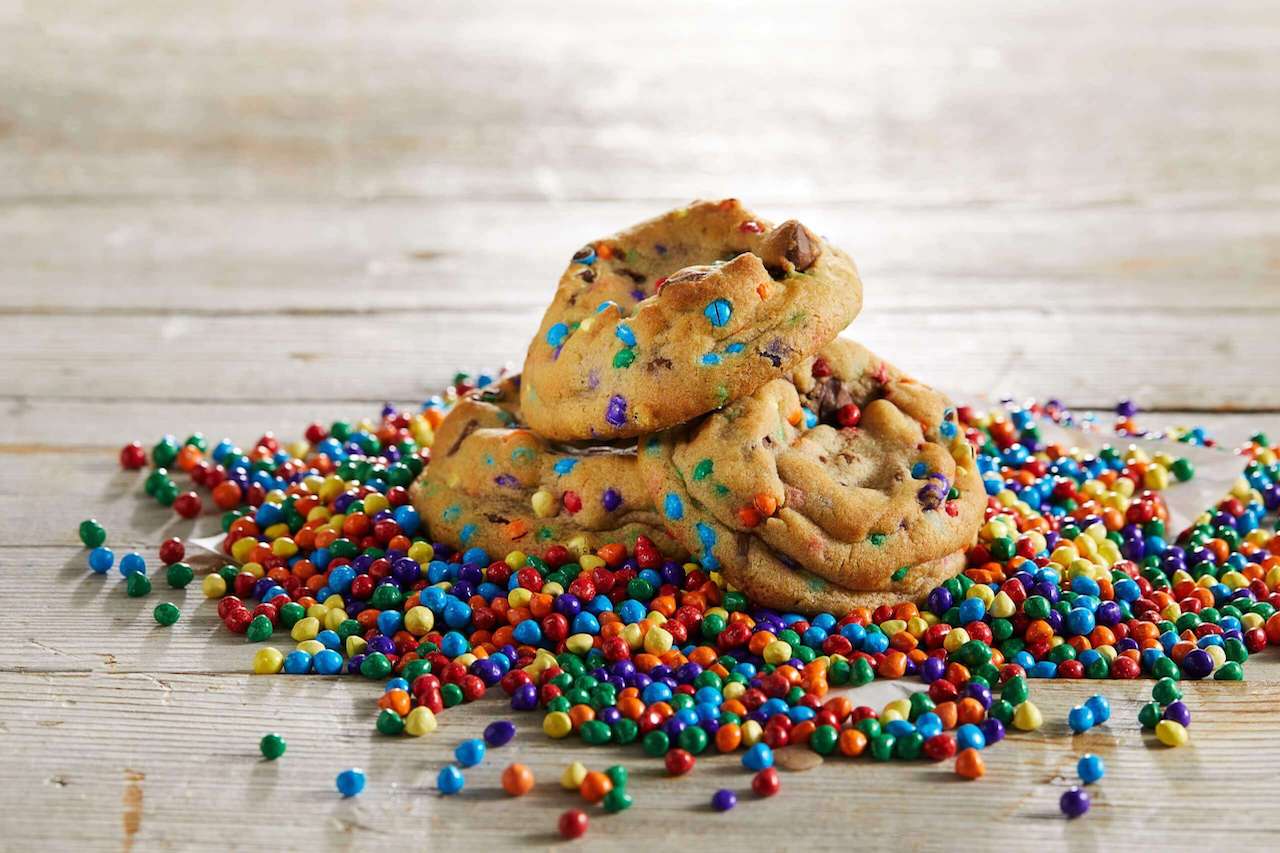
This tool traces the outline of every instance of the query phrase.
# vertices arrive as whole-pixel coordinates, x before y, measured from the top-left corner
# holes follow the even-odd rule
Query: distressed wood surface
[[[386,739],[372,732],[377,687],[361,680],[246,676],[251,647],[224,631],[196,586],[129,600],[118,579],[88,574],[74,528],[90,514],[106,523],[116,552],[138,548],[153,564],[162,538],[212,532],[215,518],[186,522],[138,495],[141,480],[114,462],[121,443],[195,431],[248,443],[267,430],[295,437],[309,421],[370,416],[384,399],[412,406],[456,372],[517,363],[564,261],[582,242],[695,197],[737,196],[769,218],[800,217],[855,255],[866,285],[866,309],[847,333],[958,397],[1056,396],[1079,408],[1132,397],[1151,409],[1146,425],[1204,423],[1231,445],[1260,428],[1280,435],[1280,387],[1270,375],[1280,353],[1280,79],[1280,9],[1257,2],[1070,3],[683,3],[667,0],[613,9],[576,0],[489,7],[450,4],[213,0],[193,6],[98,0],[67,5],[0,0],[0,587],[9,593],[0,663],[0,849],[460,849],[563,846],[551,832],[557,814],[577,802],[553,784],[568,760],[631,765],[636,808],[616,817],[596,813],[583,849],[670,848],[719,838],[760,847],[954,849],[959,836],[1084,851],[1142,838],[1167,849],[1270,848],[1280,823],[1270,798],[1280,735],[1280,660],[1271,652],[1249,663],[1247,683],[1190,685],[1193,746],[1167,751],[1139,733],[1134,714],[1150,683],[1033,684],[1048,725],[989,750],[987,779],[961,783],[944,767],[830,760],[813,772],[784,774],[784,794],[717,817],[705,805],[713,788],[747,784],[734,758],[704,759],[691,777],[670,781],[638,753],[551,743],[527,716],[517,743],[469,774],[467,794],[451,802],[434,795],[434,776],[456,744],[503,710],[497,699],[449,711],[429,739]],[[1081,751],[1108,761],[1089,817],[1067,824],[1055,808]],[[1066,734],[1065,710],[1098,688],[1113,700],[1113,723],[1080,737]],[[543,784],[520,803],[501,796],[497,776],[513,755],[532,766]],[[369,771],[369,791],[350,802],[332,792],[335,772],[355,764]],[[290,752],[276,765],[258,760],[256,740],[270,728],[286,735]],[[157,629],[149,611],[161,599],[180,604],[182,621]]]

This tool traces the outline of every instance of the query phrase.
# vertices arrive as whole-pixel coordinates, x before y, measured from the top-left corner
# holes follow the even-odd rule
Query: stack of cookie
[[[854,608],[917,599],[964,568],[964,553],[982,522],[986,499],[973,455],[948,400],[839,334],[861,309],[861,284],[851,259],[793,220],[774,227],[732,200],[695,203],[583,247],[574,255],[526,357],[523,374],[470,393],[454,407],[437,430],[430,464],[413,488],[413,499],[434,538],[457,548],[479,547],[499,557],[514,549],[534,552],[558,542],[581,554],[616,541],[632,546],[644,536],[671,558],[690,557],[759,604],[791,611],[845,613]]]

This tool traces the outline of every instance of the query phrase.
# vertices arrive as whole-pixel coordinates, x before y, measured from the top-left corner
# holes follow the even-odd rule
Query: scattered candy
[[[1067,721],[1069,726],[1074,733],[1083,733],[1095,725],[1095,719],[1092,709],[1086,705],[1079,705],[1070,709]]]
[[[264,758],[269,761],[274,761],[280,757],[285,753],[287,746],[285,741],[279,734],[273,733],[268,733],[262,737],[259,743],[259,749]]]
[[[757,772],[752,778],[752,790],[758,797],[771,797],[780,790],[780,778],[776,768],[770,767]]]
[[[358,767],[342,771],[338,774],[335,781],[337,790],[345,798],[357,796],[364,790],[366,782],[365,774]]]
[[[567,766],[562,774],[560,781],[561,787],[570,791],[579,791],[588,772],[586,767],[580,762],[573,762]]]
[[[581,837],[587,832],[589,821],[587,814],[579,809],[571,809],[564,812],[560,817],[558,823],[558,829],[561,836],[566,839],[575,839]]]
[[[521,796],[529,792],[534,787],[534,775],[529,768],[522,764],[514,763],[504,769],[501,778],[502,788],[511,796]]]
[[[1185,727],[1177,722],[1165,719],[1156,724],[1155,733],[1158,740],[1167,747],[1176,747],[1184,745],[1189,741],[1189,736]]]
[[[511,721],[501,720],[488,724],[484,730],[483,737],[486,744],[492,747],[499,747],[508,743],[515,737],[516,727]]]
[[[728,811],[735,807],[737,803],[737,796],[732,790],[726,789],[719,789],[713,795],[711,799],[711,805],[714,810],[721,812]]]
[[[478,739],[470,739],[461,743],[455,750],[455,758],[462,767],[471,767],[479,764],[485,759],[486,749],[484,740]]]
[[[107,536],[105,528],[95,519],[89,519],[82,522],[79,526],[79,538],[86,548],[93,549],[103,545],[105,543]]]
[[[1093,754],[1085,754],[1077,761],[1077,772],[1080,778],[1086,785],[1091,784],[1101,779],[1105,774],[1105,766],[1101,758]]]
[[[156,622],[162,626],[170,626],[176,623],[180,617],[180,611],[177,606],[169,602],[163,602],[155,607],[153,611],[153,616]]]
[[[90,551],[87,559],[90,569],[94,572],[100,574],[104,574],[108,572],[114,563],[114,553],[108,548],[99,546]]]
[[[1090,807],[1090,796],[1083,788],[1073,786],[1062,794],[1060,800],[1060,810],[1069,818],[1076,818],[1086,813]]]
[[[436,785],[442,795],[453,795],[462,791],[465,784],[465,777],[460,769],[452,765],[447,765],[438,773]],[[504,789],[505,787],[505,773],[504,775]]]
[[[960,752],[957,756],[955,764],[955,772],[960,776],[967,779],[977,779],[985,775],[985,763],[979,751],[973,748],[969,748]]]

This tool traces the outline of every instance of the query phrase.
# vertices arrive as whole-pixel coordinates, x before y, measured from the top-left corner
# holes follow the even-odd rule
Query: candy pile
[[[229,442],[166,438],[153,447],[145,492],[182,515],[199,514],[204,501],[196,491],[181,493],[168,468],[175,465],[223,511],[224,551],[233,561],[202,580],[226,628],[258,644],[286,633],[296,646],[287,654],[265,645],[253,654],[254,673],[351,673],[386,682],[375,726],[386,734],[426,735],[443,709],[501,689],[514,711],[542,710],[545,734],[591,744],[637,744],[674,774],[688,773],[701,754],[741,751],[759,797],[779,790],[772,750],[789,745],[876,760],[955,759],[955,772],[970,779],[984,774],[981,750],[1015,730],[1039,729],[1043,715],[1029,699],[1029,679],[1159,679],[1140,720],[1170,747],[1186,743],[1189,717],[1176,686],[1180,679],[1240,680],[1248,655],[1280,641],[1280,541],[1262,520],[1280,505],[1280,461],[1261,434],[1240,450],[1248,466],[1232,493],[1181,532],[1170,531],[1162,490],[1195,474],[1187,460],[1120,446],[1091,454],[1043,442],[1037,421],[1074,422],[1071,413],[1054,404],[980,413],[961,408],[958,417],[977,453],[988,496],[986,519],[963,574],[934,589],[925,602],[808,618],[754,607],[713,572],[668,560],[647,540],[576,554],[561,544],[498,555],[432,544],[405,490],[429,459],[433,431],[456,394],[492,379],[459,377],[449,395],[408,413],[386,407],[377,421],[309,426],[305,441],[285,447],[268,434],[246,452]],[[829,689],[902,676],[919,677],[924,688],[879,710],[857,706]],[[101,526],[89,520],[80,529],[91,570],[106,573],[114,562]],[[1111,708],[1097,695],[1070,713],[1069,727],[1081,732],[1106,721]],[[168,585],[180,587],[193,580],[179,541],[161,549]],[[119,561],[130,596],[149,593],[145,561],[133,553]],[[514,764],[502,783],[512,794],[527,790],[533,779]],[[1088,809],[1088,794],[1073,788],[1061,805],[1069,816]],[[462,790],[462,770],[451,766],[438,779],[442,794]],[[143,468],[147,453],[134,443],[120,453],[125,468]],[[586,815],[577,811],[561,819],[566,836],[586,829]],[[338,779],[343,794],[359,793],[364,775],[351,771]],[[733,809],[738,795],[725,789],[711,799],[715,810]],[[1186,443],[1210,444],[1200,430],[1166,434]],[[158,623],[173,624],[178,608],[166,603],[155,609]],[[1096,757],[1079,771],[1086,784],[1102,774]],[[1138,433],[1123,407],[1116,433]],[[595,778],[597,798],[608,806],[609,789]],[[463,745],[483,758],[484,740]]]

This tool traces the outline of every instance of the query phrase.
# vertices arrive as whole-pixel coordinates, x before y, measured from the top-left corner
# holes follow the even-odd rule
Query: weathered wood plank
[[[355,8],[337,1],[260,4],[223,0],[187,9],[82,2],[75,10],[9,1],[0,17],[6,49],[0,56],[0,192],[10,197],[337,196],[425,196],[435,198],[661,198],[732,191],[760,200],[819,198],[912,200],[924,204],[1038,200],[1059,204],[1275,196],[1280,129],[1262,105],[1280,100],[1273,8],[1245,0],[1207,5],[1190,1],[1118,6],[1096,0],[1066,5],[899,3],[890,14],[874,3],[688,4],[669,0],[612,10],[606,24],[587,2],[525,3],[504,11],[501,25],[480,7],[443,10],[409,2]],[[598,22],[617,37],[593,38],[587,21]]]
[[[466,792],[448,802],[435,794],[434,777],[461,738],[478,736],[487,720],[510,713],[496,699],[452,709],[440,716],[441,730],[421,740],[388,738],[373,733],[373,704],[379,688],[362,680],[200,675],[0,673],[0,737],[8,759],[0,765],[9,814],[39,815],[39,819],[6,821],[5,845],[20,850],[72,845],[99,848],[401,849],[417,843],[433,850],[562,846],[552,833],[558,812],[582,803],[555,784],[562,767],[574,759],[599,769],[620,761],[630,766],[636,807],[615,817],[594,808],[582,849],[603,850],[682,846],[698,834],[723,829],[768,849],[787,849],[796,842],[796,810],[821,816],[803,825],[806,848],[846,848],[853,819],[861,847],[954,850],[956,826],[972,826],[976,814],[989,837],[1034,837],[1039,850],[1073,849],[1140,835],[1169,850],[1214,849],[1222,843],[1223,826],[1204,807],[1206,792],[1230,793],[1232,810],[1249,818],[1231,822],[1231,844],[1239,849],[1266,849],[1280,825],[1271,801],[1273,769],[1260,758],[1280,735],[1273,709],[1280,697],[1276,682],[1204,683],[1185,686],[1195,717],[1192,746],[1170,751],[1142,734],[1134,718],[1151,682],[1116,682],[1103,686],[1115,709],[1110,723],[1081,736],[1069,736],[1065,711],[1098,689],[1098,683],[1034,683],[1033,696],[1048,720],[1040,733],[1014,734],[985,753],[988,777],[976,784],[958,781],[947,764],[880,764],[838,757],[809,772],[783,774],[783,796],[756,802],[749,791],[749,778],[734,756],[703,756],[692,775],[671,779],[637,750],[547,740],[531,715],[516,715],[521,734],[468,774]],[[1068,823],[1057,812],[1057,797],[1073,781],[1076,758],[1089,750],[1107,762],[1108,777],[1093,788],[1094,807],[1086,819]],[[498,785],[502,767],[515,759],[533,768],[539,785],[520,802],[507,799]],[[362,766],[370,781],[362,797],[342,801],[332,788],[338,770]],[[735,788],[744,802],[731,818],[715,818],[706,805],[714,788]],[[275,764],[264,763],[257,754],[257,739],[271,729],[286,737],[289,752]]]
[[[7,367],[2,394],[7,397],[79,400],[200,400],[345,401],[419,398],[449,381],[456,370],[521,362],[541,312],[534,310],[519,313],[386,315],[374,318],[348,318],[325,315],[292,317],[199,317],[181,314],[149,319],[40,316],[22,318],[0,341],[0,355]],[[868,310],[846,331],[897,365],[959,396],[1056,396],[1077,407],[1107,407],[1122,395],[1164,409],[1280,409],[1280,390],[1259,381],[1252,365],[1273,363],[1280,355],[1273,316],[1250,314],[1215,319],[1152,313],[1137,321],[1127,314],[1083,308],[1046,324],[1043,313],[1027,310],[998,311],[975,308],[962,314],[921,313],[907,317]]]
[[[338,203],[260,201],[133,203],[0,203],[0,245],[5,247],[8,287],[0,288],[0,313],[114,313],[132,316],[177,312],[216,315],[259,314],[529,311],[546,305],[567,256],[583,243],[688,200],[617,203],[514,203],[397,201]],[[1215,312],[1280,312],[1280,209],[1273,207],[1163,209],[1129,206],[1069,210],[1016,208],[918,209],[879,205],[820,205],[771,204],[761,210],[773,218],[799,217],[854,254],[866,283],[867,313],[1010,309],[1029,304],[1068,314],[1078,311],[1196,312],[1211,303]]]

